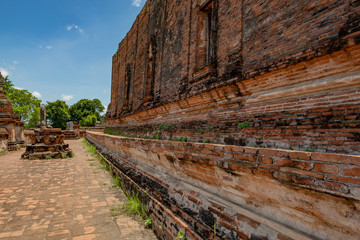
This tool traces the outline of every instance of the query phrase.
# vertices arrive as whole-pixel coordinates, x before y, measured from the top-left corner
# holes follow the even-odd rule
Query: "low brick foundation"
[[[80,127],[80,130],[83,131],[88,131],[103,132],[105,129],[105,127]]]
[[[147,193],[151,200],[149,203],[156,233],[163,239],[173,239],[181,230],[187,233],[187,239],[356,239],[360,237],[360,211],[360,156],[354,156],[337,154],[245,147],[213,144],[150,140],[111,136],[94,132],[87,132],[87,140],[96,145],[100,152],[106,155],[124,176],[132,181]]]
[[[5,128],[0,128],[0,153],[6,151],[7,151],[8,145],[8,133]]]
[[[31,144],[31,140],[32,138],[35,134],[34,130],[25,130],[24,133],[25,139],[25,143],[27,144]]]
[[[73,152],[69,148],[69,144],[64,144],[65,136],[60,128],[42,128],[34,130],[34,134],[29,136],[30,143],[26,145],[26,149],[24,153],[20,156],[25,159],[33,160],[40,159],[65,158],[69,158],[73,157]]]

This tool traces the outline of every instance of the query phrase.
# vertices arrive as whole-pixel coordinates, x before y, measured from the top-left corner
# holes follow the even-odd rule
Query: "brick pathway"
[[[106,171],[98,167],[97,162],[89,161],[91,155],[85,151],[80,140],[68,141],[75,154],[75,158],[60,160],[42,160],[32,161],[19,159],[23,150],[0,155],[0,239],[37,240],[45,239],[50,240],[64,239],[81,240],[89,239],[110,240],[118,239],[125,240],[151,240],[156,239],[151,230],[144,229],[143,223],[134,221],[131,217],[125,216],[112,217],[110,208],[126,198],[118,188],[113,187],[112,179]]]

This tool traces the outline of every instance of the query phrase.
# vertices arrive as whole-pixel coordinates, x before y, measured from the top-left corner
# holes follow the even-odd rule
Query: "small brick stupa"
[[[80,130],[80,128],[77,122],[67,122],[67,125],[66,130],[64,130],[62,131],[65,136],[65,140],[76,140],[81,138],[85,136],[86,132],[85,130]]]
[[[26,146],[26,152],[21,156],[25,159],[33,160],[40,159],[65,158],[69,158],[73,156],[73,152],[69,149],[69,145],[64,143],[65,137],[60,128],[53,128],[47,124],[46,117],[46,109],[44,105],[41,105],[40,108],[41,120],[39,126],[34,131],[34,135],[30,136],[31,143]]]
[[[0,145],[2,150],[16,150],[25,144],[25,139],[23,130],[24,126],[24,122],[21,121],[19,117],[14,114],[13,108],[11,102],[7,96],[4,90],[4,85],[5,81],[0,72],[0,136],[1,134],[0,141],[1,141]]]

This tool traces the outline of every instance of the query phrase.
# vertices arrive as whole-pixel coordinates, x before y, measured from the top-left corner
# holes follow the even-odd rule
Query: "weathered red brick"
[[[315,183],[315,185],[321,188],[323,188],[331,191],[340,193],[347,194],[349,193],[349,189],[345,184],[334,182],[330,182],[317,180]]]
[[[262,176],[272,178],[272,170],[265,169],[261,168],[255,168],[252,170],[253,174],[260,176]]]
[[[360,167],[352,166],[348,167],[347,167],[343,169],[343,174],[347,176],[351,176],[353,177],[360,178]]]
[[[241,214],[237,214],[236,217],[238,220],[244,222],[248,224],[252,227],[256,229],[262,224],[260,223],[255,221],[250,218],[247,217]]]
[[[273,173],[273,177],[278,180],[288,182],[290,182],[292,178],[292,175],[288,173],[279,171],[274,171]]]
[[[315,152],[317,153],[311,153],[311,160],[316,161],[326,162],[344,164],[351,164],[355,165],[360,166],[360,156],[356,156],[340,154],[324,153],[319,153]]]
[[[271,156],[275,156],[279,157],[288,158],[290,153],[291,152],[286,150],[270,149],[259,149],[259,155]]]
[[[274,164],[278,166],[289,167],[297,168],[305,170],[310,170],[311,168],[311,163],[309,162],[299,161],[295,161],[287,159],[281,158],[275,158],[274,163]]]
[[[279,166],[273,165],[263,164],[259,164],[259,166],[257,167],[262,168],[273,170],[278,170],[279,168]]]
[[[227,215],[222,211],[217,211],[219,210],[212,208],[214,207],[209,207],[208,210],[220,217],[220,218],[225,220],[229,223],[234,224],[235,222],[234,218],[231,217]]]
[[[241,172],[245,172],[251,174],[252,174],[252,167],[236,164],[229,164],[229,169],[235,171]]]
[[[338,166],[334,165],[324,164],[314,164],[314,171],[319,172],[334,174],[338,174],[339,171]]]
[[[310,155],[312,154],[308,152],[294,151],[290,151],[289,154],[290,158],[293,159],[308,160],[310,160]]]
[[[331,180],[340,182],[345,183],[356,184],[360,185],[360,179],[350,177],[334,176],[326,176],[325,179],[327,180]]]
[[[259,155],[258,160],[260,163],[268,164],[272,164],[273,162],[273,158],[269,157],[266,157],[260,156]]]
[[[212,151],[208,149],[205,148],[200,151],[202,154],[210,155],[213,154],[213,151]]]
[[[207,174],[205,176],[204,174],[202,180],[207,183],[211,185],[220,185],[220,183],[219,179],[218,179],[214,177]]]
[[[313,186],[317,186],[313,183],[315,183],[315,180],[311,178],[307,177],[297,176],[292,176],[292,181],[295,183],[302,185]]]
[[[237,160],[243,160],[252,162],[256,162],[257,157],[256,155],[243,153],[234,152],[233,154],[233,158]]]
[[[280,170],[282,172],[295,174],[315,178],[323,179],[324,175],[323,174],[315,173],[316,172],[307,171],[299,169],[285,167],[281,167]]]

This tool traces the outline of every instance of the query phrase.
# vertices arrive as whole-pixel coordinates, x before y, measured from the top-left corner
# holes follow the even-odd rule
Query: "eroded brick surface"
[[[149,239],[156,239],[153,234],[143,228],[142,223],[134,221],[131,217],[121,216],[115,219],[111,216],[110,208],[125,200],[125,195],[112,187],[112,179],[107,172],[96,165],[94,161],[86,161],[91,158],[82,147],[81,140],[68,141],[76,156],[70,159],[36,160],[20,160],[21,151],[7,153],[0,156],[0,239],[18,240],[65,239],[82,240],[87,239],[101,239],[105,240],[114,239]]]
[[[117,168],[124,181],[135,183],[151,197],[148,204],[152,210],[152,217],[156,225],[156,231],[164,239],[173,238],[181,230],[188,234],[188,239],[251,239],[257,237],[261,239],[309,239],[306,237],[322,239],[356,239],[360,237],[359,227],[360,203],[360,177],[359,173],[360,157],[348,155],[246,147],[198,143],[191,143],[118,137],[94,132],[87,132],[87,139],[96,145],[100,151],[107,155]],[[214,223],[217,230],[217,236],[214,236]]]
[[[356,0],[303,1],[235,1],[209,1],[201,0],[193,1],[147,1],[127,35],[121,42],[113,59],[111,103],[107,117],[110,128],[127,127],[125,132],[131,135],[154,137],[155,133],[143,130],[150,126],[169,124],[176,126],[178,131],[161,134],[163,139],[186,137],[193,141],[207,141],[244,146],[290,148],[301,150],[310,149],[320,151],[356,154],[360,153],[359,120],[360,53],[359,20],[360,5]],[[249,127],[237,128],[243,122],[250,122]],[[204,135],[198,133],[198,129],[207,130]],[[202,6],[206,2],[211,2],[211,6]],[[210,18],[211,28],[206,27]]]
[[[203,0],[182,1],[174,0],[152,0],[147,2],[113,57],[111,100],[107,115],[107,131],[124,136],[123,138],[91,133],[86,137],[111,158],[121,176],[133,185],[146,190],[151,200],[147,203],[152,209],[157,232],[165,239],[174,238],[179,231],[185,231],[189,239],[355,239],[359,238],[359,157],[352,154],[360,154],[360,5],[358,0],[273,1]],[[145,138],[182,141],[139,140]]]

